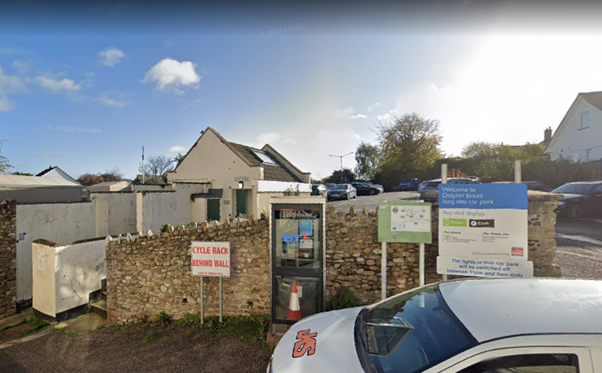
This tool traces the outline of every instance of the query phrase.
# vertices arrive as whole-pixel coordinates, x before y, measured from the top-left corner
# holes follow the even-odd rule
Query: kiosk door
[[[273,323],[291,324],[302,318],[315,314],[324,310],[324,282],[323,211],[323,204],[301,204],[272,204],[272,298],[271,315]]]

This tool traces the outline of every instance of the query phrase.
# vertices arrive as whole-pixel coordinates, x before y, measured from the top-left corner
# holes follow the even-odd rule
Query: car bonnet
[[[274,351],[272,361],[272,369],[274,373],[287,372],[293,373],[334,372],[348,373],[363,371],[357,355],[354,332],[356,319],[362,307],[353,308],[322,313],[303,319],[292,326],[282,338]]]

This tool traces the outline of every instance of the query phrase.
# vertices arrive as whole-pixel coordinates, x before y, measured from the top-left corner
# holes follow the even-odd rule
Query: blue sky
[[[106,1],[65,3],[59,6],[43,1],[12,1],[0,3],[0,139],[6,140],[1,150],[17,171],[35,173],[56,164],[72,176],[118,169],[127,179],[136,176],[143,146],[147,156],[185,154],[208,125],[230,141],[259,147],[268,142],[314,179],[327,176],[341,165],[338,156],[354,151],[361,141],[376,144],[375,124],[412,111],[440,122],[445,154],[459,155],[463,147],[474,140],[518,144],[542,141],[544,128],[557,126],[578,92],[602,90],[602,32],[591,8],[576,2],[572,8],[526,6],[524,2],[497,2],[488,7],[466,0],[453,2],[424,1],[420,6],[402,3],[395,5],[350,3],[345,7],[325,5],[289,6],[279,3],[259,5],[229,3],[213,9],[187,2],[116,2]],[[343,158],[344,167],[354,168],[353,155]]]

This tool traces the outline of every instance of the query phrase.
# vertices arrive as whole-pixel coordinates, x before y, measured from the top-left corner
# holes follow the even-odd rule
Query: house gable
[[[580,93],[568,110],[553,136],[545,151],[549,155],[552,160],[565,159],[576,162],[602,159],[602,92],[590,92],[588,93]]]

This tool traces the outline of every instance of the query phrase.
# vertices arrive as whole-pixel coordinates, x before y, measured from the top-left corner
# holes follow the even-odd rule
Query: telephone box
[[[325,303],[325,199],[321,197],[271,197],[270,202],[271,271],[271,316],[272,324],[292,324],[302,318],[324,311]]]

